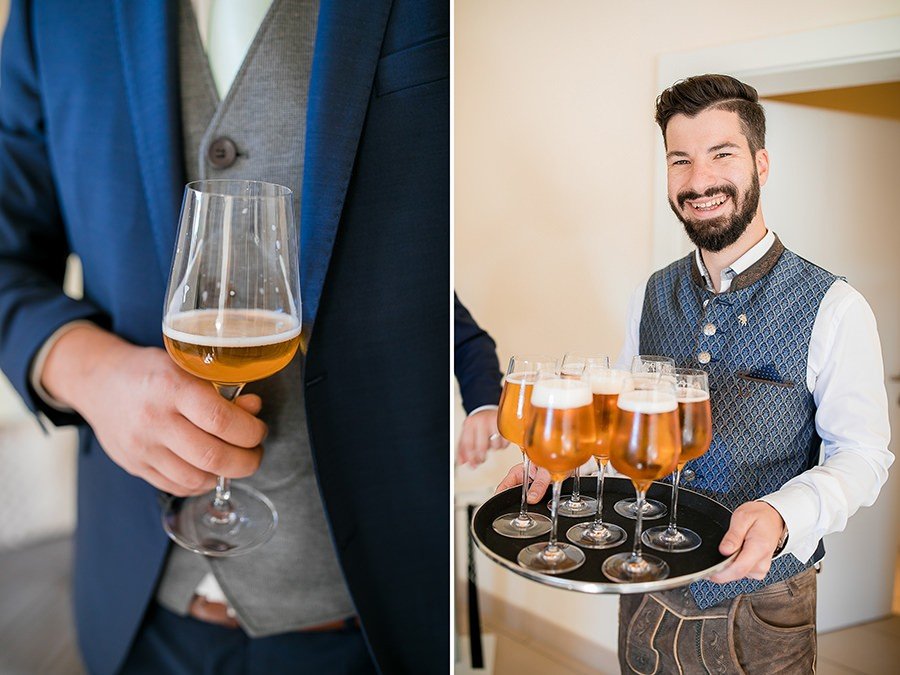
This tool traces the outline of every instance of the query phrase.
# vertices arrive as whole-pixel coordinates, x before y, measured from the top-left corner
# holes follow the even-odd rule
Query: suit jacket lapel
[[[168,277],[174,247],[184,180],[179,91],[177,2],[135,2],[131,0],[115,0],[116,25],[131,118],[150,223],[154,236],[157,257],[164,280]]]
[[[324,281],[344,203],[371,91],[392,0],[322,0],[320,9],[308,99],[306,149],[301,206],[301,280],[304,332],[308,334],[316,315]]]

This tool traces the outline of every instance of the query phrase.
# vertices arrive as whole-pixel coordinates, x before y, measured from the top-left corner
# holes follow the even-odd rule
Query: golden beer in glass
[[[520,551],[517,562],[525,568],[549,574],[559,574],[579,568],[585,560],[584,553],[574,546],[557,541],[558,510],[562,479],[590,457],[596,441],[591,390],[586,381],[555,377],[543,379],[539,376],[533,391],[525,438],[525,450],[531,460],[548,471],[553,482],[553,496],[551,504],[551,526],[549,542],[533,544]]]

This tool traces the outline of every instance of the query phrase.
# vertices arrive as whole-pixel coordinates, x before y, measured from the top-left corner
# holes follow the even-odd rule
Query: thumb
[[[719,546],[719,551],[722,555],[729,556],[739,549],[742,546],[748,531],[753,523],[754,519],[745,515],[738,509],[732,516],[729,529],[724,536]]]
[[[235,399],[235,404],[247,412],[253,415],[258,415],[262,407],[262,400],[257,394],[247,394],[246,395],[242,395]]]

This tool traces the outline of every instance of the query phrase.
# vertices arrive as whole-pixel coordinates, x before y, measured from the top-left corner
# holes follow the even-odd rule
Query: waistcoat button
[[[218,169],[225,169],[233,165],[237,156],[237,150],[233,141],[226,137],[221,137],[212,141],[209,146],[207,152],[207,157],[211,165]]]
[[[716,331],[715,325],[711,323],[707,323],[703,328],[703,333],[707,336],[711,336],[715,335]]]
[[[707,364],[711,361],[711,356],[709,352],[703,351],[698,354],[697,358],[700,364]]]

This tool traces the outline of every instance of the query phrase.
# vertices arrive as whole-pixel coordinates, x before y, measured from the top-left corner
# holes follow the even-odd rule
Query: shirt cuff
[[[808,499],[804,493],[806,488],[799,486],[789,486],[759,499],[773,507],[781,516],[784,521],[786,529],[789,535],[785,546],[777,557],[791,553],[799,560],[805,563],[812,557],[818,547],[819,537],[815,534],[816,514],[810,511]]]
[[[498,410],[499,406],[495,404],[489,404],[487,405],[483,405],[474,409],[469,413],[468,412],[467,418],[479,412],[486,410]]]
[[[54,409],[61,412],[72,413],[74,410],[57,400],[48,393],[41,383],[42,376],[46,360],[51,350],[61,337],[73,329],[82,325],[97,326],[93,322],[85,320],[76,320],[65,324],[57,329],[43,344],[33,360],[29,377],[31,385],[34,391],[43,402]]]

